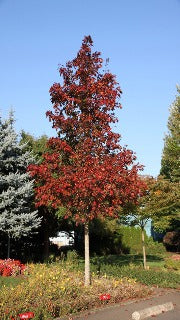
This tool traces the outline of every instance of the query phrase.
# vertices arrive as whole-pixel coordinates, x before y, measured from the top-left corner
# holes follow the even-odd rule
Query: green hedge
[[[129,253],[138,254],[140,254],[142,251],[142,245],[141,234],[141,230],[139,227],[121,226],[120,227],[117,234],[120,234],[122,237],[122,245],[129,248]],[[145,242],[147,242],[148,238],[145,232]]]

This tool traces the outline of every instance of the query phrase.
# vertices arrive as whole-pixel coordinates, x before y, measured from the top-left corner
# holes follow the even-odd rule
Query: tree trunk
[[[49,257],[49,230],[45,229],[44,232],[44,241],[43,256],[43,260],[47,260]]]
[[[7,255],[8,260],[10,257],[10,236],[8,234],[8,242]]]
[[[84,227],[85,241],[85,286],[89,286],[90,284],[90,265],[89,248],[89,224],[87,223],[86,222]]]
[[[144,269],[148,268],[147,267],[146,260],[146,252],[145,248],[144,233],[144,228],[141,228],[142,232],[142,243],[143,257],[143,261]]]

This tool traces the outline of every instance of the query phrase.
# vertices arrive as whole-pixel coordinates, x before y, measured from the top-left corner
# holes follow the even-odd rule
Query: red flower
[[[6,268],[5,266],[2,272],[2,276],[7,277],[7,276],[11,276],[12,271],[10,267],[6,266]]]
[[[110,300],[111,297],[110,294],[105,293],[105,294],[100,295],[99,299],[102,301],[105,301]]]
[[[27,312],[19,314],[20,319],[30,319],[34,317],[34,313],[32,312]]]

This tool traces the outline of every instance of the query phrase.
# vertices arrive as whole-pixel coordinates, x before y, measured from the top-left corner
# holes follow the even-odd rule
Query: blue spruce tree
[[[8,239],[8,259],[10,255],[10,239],[13,238],[17,239],[23,236],[27,236],[28,234],[33,232],[40,226],[41,220],[38,216],[36,211],[33,208],[33,181],[27,171],[27,167],[29,164],[34,162],[34,158],[29,151],[24,151],[25,145],[20,145],[18,141],[18,136],[15,131],[14,126],[14,119],[13,114],[11,111],[7,120],[0,119],[0,231],[4,234],[6,234]]]

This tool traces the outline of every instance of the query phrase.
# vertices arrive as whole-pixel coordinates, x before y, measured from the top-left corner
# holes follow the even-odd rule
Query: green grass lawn
[[[91,271],[100,276],[104,275],[109,276],[116,278],[121,278],[125,277],[129,278],[136,279],[136,281],[150,286],[154,286],[168,288],[180,288],[180,271],[171,269],[165,268],[165,259],[171,255],[167,254],[147,255],[147,264],[150,268],[148,270],[144,270],[143,265],[143,260],[142,255],[134,255],[130,254],[126,255],[120,255],[96,256],[91,258]],[[72,268],[78,269],[82,271],[84,270],[84,259],[77,259],[76,263],[72,264]]]
[[[24,281],[25,280],[21,277],[6,277],[0,276],[0,288],[4,286],[9,287],[14,287],[20,283]]]
[[[179,271],[171,270],[169,273],[169,270],[165,268],[165,258],[169,257],[169,254],[165,255],[147,255],[147,264],[149,267],[148,271],[143,269],[143,260],[142,255],[112,255],[100,257],[95,257],[91,259],[92,263],[91,270],[98,273],[102,275],[104,273],[109,276],[117,277],[118,278],[123,277],[127,277],[135,279],[139,282],[143,283],[143,284],[161,287],[178,288],[180,287],[180,275]]]

